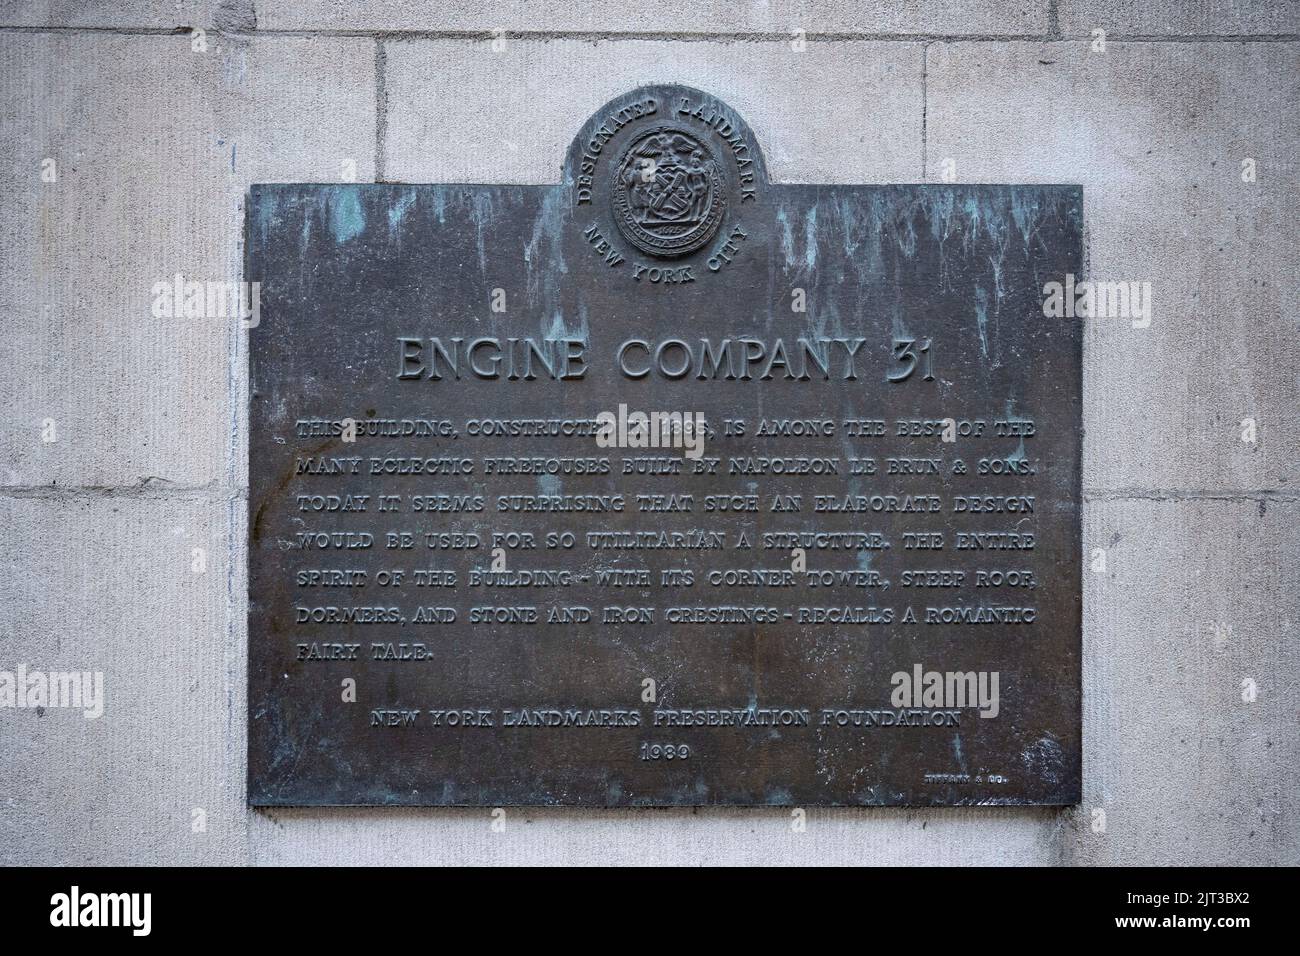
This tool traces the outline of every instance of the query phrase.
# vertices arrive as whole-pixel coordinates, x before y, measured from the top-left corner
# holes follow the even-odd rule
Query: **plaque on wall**
[[[692,88],[644,86],[603,106],[576,135],[556,185],[259,185],[250,190],[246,278],[259,284],[259,323],[250,331],[249,498],[249,802],[253,805],[985,805],[1077,803],[1081,785],[1080,572],[1081,326],[1045,310],[1045,294],[1082,272],[1082,188],[1064,185],[788,185],[770,180],[756,135],[723,101]]]

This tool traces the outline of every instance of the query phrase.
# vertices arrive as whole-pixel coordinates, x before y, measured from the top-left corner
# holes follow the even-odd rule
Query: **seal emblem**
[[[666,258],[687,255],[707,243],[719,229],[725,210],[727,196],[721,171],[709,148],[694,133],[673,124],[646,130],[629,144],[615,169],[613,188],[614,219],[625,238],[644,253]]]

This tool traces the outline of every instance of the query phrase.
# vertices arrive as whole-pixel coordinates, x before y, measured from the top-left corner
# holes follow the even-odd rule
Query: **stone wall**
[[[240,0],[0,1],[0,262],[0,357],[7,422],[0,441],[0,669],[103,670],[108,711],[96,721],[65,710],[0,709],[0,863],[1300,863],[1300,453],[1300,357],[1296,131],[1300,126],[1300,7],[1293,3],[1148,0],[863,0],[604,4],[560,0],[475,4],[445,0]],[[754,127],[778,182],[1081,182],[1091,276],[1152,282],[1155,310],[1149,329],[1119,319],[1089,323],[1085,348],[1084,540],[1088,553],[1084,600],[1085,802],[1069,811],[1001,809],[811,811],[801,834],[782,810],[510,811],[505,832],[492,832],[487,811],[250,811],[244,806],[245,698],[246,331],[220,323],[153,318],[151,287],[174,276],[239,279],[245,190],[256,181],[554,182],[569,139],[597,107],[623,90],[654,81],[679,81],[721,96]]]

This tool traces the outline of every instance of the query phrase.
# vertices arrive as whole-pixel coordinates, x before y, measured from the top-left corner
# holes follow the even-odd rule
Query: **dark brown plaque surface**
[[[727,105],[695,89],[643,87],[602,107],[575,139],[558,185],[266,185],[251,189],[247,278],[260,283],[260,323],[251,331],[249,707],[249,803],[256,805],[1065,804],[1080,793],[1080,555],[1081,331],[1078,321],[1045,316],[1044,291],[1081,273],[1081,189],[1076,186],[926,185],[781,185],[769,181],[755,135]],[[670,426],[701,420],[702,435]]]

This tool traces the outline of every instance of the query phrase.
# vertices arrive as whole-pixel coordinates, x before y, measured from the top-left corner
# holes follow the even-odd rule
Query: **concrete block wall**
[[[98,721],[71,712],[0,709],[0,863],[839,863],[1300,863],[1300,357],[1296,131],[1300,124],[1300,7],[1285,0],[896,0],[585,4],[570,0],[471,4],[445,0],[102,0],[3,0],[0,4],[0,275],[0,392],[8,419],[0,434],[0,668],[104,671],[108,709]],[[730,102],[756,130],[775,180],[792,182],[1082,182],[1091,276],[1151,282],[1155,306],[1150,328],[1096,319],[1085,332],[1085,547],[1105,551],[1105,569],[1084,574],[1085,801],[1068,811],[1011,809],[810,811],[806,832],[792,833],[784,810],[516,811],[496,834],[485,811],[249,810],[244,806],[245,692],[246,332],[222,322],[153,318],[151,287],[175,275],[228,281],[240,278],[243,205],[249,183],[307,181],[554,182],[568,141],[596,106],[631,86],[670,79],[700,87]]]

